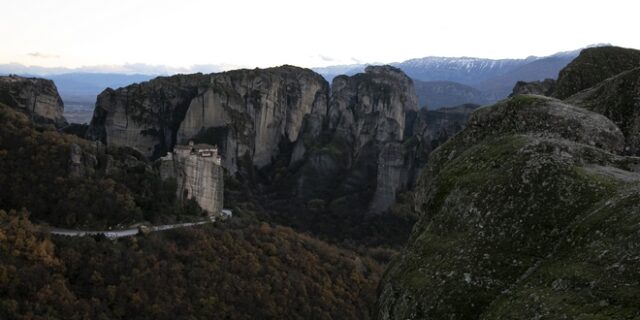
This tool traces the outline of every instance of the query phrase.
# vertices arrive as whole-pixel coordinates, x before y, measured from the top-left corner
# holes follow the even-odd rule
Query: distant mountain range
[[[415,83],[420,105],[434,109],[466,103],[485,104],[494,102],[507,97],[517,81],[528,81],[543,80],[547,78],[556,78],[560,70],[580,54],[581,49],[561,52],[549,56],[539,57],[532,56],[522,59],[491,59],[467,57],[431,57],[418,58],[390,64],[401,69],[408,75],[413,78]],[[335,76],[341,74],[351,75],[363,71],[367,64],[354,64],[324,67],[312,69],[330,81]],[[593,45],[592,47],[604,45]]]
[[[463,103],[488,104],[507,97],[517,81],[531,81],[557,77],[559,71],[578,55],[581,50],[575,50],[544,57],[530,57],[523,59],[490,59],[466,57],[427,57],[408,60],[390,64],[401,69],[414,80],[420,105],[435,109],[463,104]],[[120,66],[106,66],[84,67],[75,69],[28,66],[13,63],[0,65],[0,74],[13,74],[43,77],[54,81],[69,112],[91,112],[97,95],[107,87],[117,88],[138,82],[146,81],[160,75],[201,72],[206,73],[222,71],[225,66],[211,65],[193,66],[189,68],[174,68],[166,66],[157,66],[142,64],[128,64]],[[330,81],[338,74],[352,75],[363,71],[368,64],[352,64],[331,66],[312,69]],[[77,121],[88,121],[85,115],[79,117]]]

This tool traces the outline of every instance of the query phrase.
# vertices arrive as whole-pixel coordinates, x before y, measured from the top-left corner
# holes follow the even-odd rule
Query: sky
[[[526,1],[471,0],[413,1],[404,0],[382,1],[325,0],[321,1],[251,0],[0,0],[0,64],[17,63],[34,66],[79,68],[85,66],[101,66],[115,69],[123,65],[146,65],[188,69],[209,68],[266,67],[287,64],[309,67],[364,63],[387,63],[428,56],[467,56],[489,58],[522,58],[532,55],[542,56],[575,49],[598,43],[608,43],[625,47],[640,48],[640,21],[637,17],[640,7],[634,0],[582,1],[546,0]]]

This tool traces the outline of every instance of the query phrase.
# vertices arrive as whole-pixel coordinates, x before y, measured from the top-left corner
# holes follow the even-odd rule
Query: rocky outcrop
[[[640,67],[632,70],[626,71],[614,76],[591,88],[582,91],[566,99],[567,102],[604,115],[616,123],[625,135],[625,150],[627,154],[636,155],[640,155]]]
[[[0,76],[0,102],[26,113],[37,123],[50,123],[60,127],[66,125],[66,121],[63,115],[64,107],[62,100],[53,81],[39,78],[28,78],[12,75],[10,76]]]
[[[414,116],[409,113],[409,119],[415,118],[409,122],[412,124],[405,129],[405,136],[411,135],[416,141],[420,143],[420,153],[419,168],[426,164],[428,154],[433,150],[459,132],[466,126],[469,116],[480,106],[472,104],[465,104],[463,105],[435,110],[429,110],[425,108],[419,110]]]
[[[362,149],[364,145],[370,142],[376,142],[399,141],[403,139],[406,111],[417,111],[417,99],[412,80],[405,75],[401,70],[390,66],[368,66],[364,73],[357,74],[351,77],[343,76],[336,77],[333,81],[331,101],[328,112],[329,118],[329,128],[335,131],[339,137],[353,144],[354,153]]]
[[[518,82],[514,88],[512,96],[519,94],[530,93],[563,97],[567,103],[602,114],[611,120],[621,129],[625,136],[625,153],[631,155],[640,155],[640,119],[638,98],[640,90],[640,51],[615,47],[599,47],[586,49],[560,73],[558,81],[548,79],[543,82]]]
[[[554,96],[563,99],[568,97],[580,91],[591,87],[608,78],[616,75],[624,71],[640,67],[640,51],[638,50],[610,46],[608,47],[601,47],[584,49],[577,58],[560,71]]]
[[[605,117],[599,114],[577,107],[566,104],[553,98],[534,95],[520,95],[499,103],[489,108],[479,108],[470,118],[464,136],[471,140],[478,140],[483,139],[488,135],[494,135],[519,133],[544,137],[565,139],[592,146],[614,153],[622,153],[624,146],[624,138],[619,128]]]
[[[183,121],[181,122],[177,137],[178,143],[183,143],[195,137],[203,138],[208,130],[217,130],[218,135],[205,142],[220,144],[225,167],[234,173],[238,159],[246,154],[255,166],[260,167],[270,164],[279,153],[281,143],[292,144],[298,139],[305,115],[313,113],[325,113],[329,90],[328,83],[319,75],[309,70],[290,66],[283,66],[278,68],[232,71],[211,75],[208,87],[191,101]]]
[[[98,165],[98,161],[96,157],[93,153],[84,151],[82,149],[78,144],[73,143],[69,145],[69,160],[68,171],[70,177],[79,178],[84,178],[88,173],[92,173]],[[94,152],[97,152],[97,149],[95,148]]]
[[[331,95],[328,83],[319,75],[309,70],[290,66],[276,68],[232,71],[208,75],[196,74],[161,78],[115,90],[107,89],[98,98],[93,120],[87,133],[88,137],[104,141],[108,145],[124,145],[134,148],[148,157],[162,156],[176,144],[185,144],[190,140],[219,146],[223,166],[232,173],[236,172],[240,163],[261,168],[271,165],[276,158],[283,158],[298,174],[296,193],[316,197],[328,190],[339,199],[347,195],[357,197],[365,210],[384,211],[393,201],[396,191],[406,188],[411,175],[405,168],[412,168],[415,151],[404,146],[407,112],[417,112],[417,100],[412,80],[398,69],[387,66],[369,66],[364,73],[352,77],[340,76],[334,80]],[[339,173],[339,177],[326,174]]]
[[[109,146],[125,146],[133,148],[148,157],[159,157],[169,152],[175,143],[178,130],[191,101],[202,89],[208,83],[209,77],[201,74],[179,75],[169,77],[159,77],[150,81],[132,85],[114,90],[110,88],[103,91],[97,98],[94,114],[87,132],[87,138],[94,140],[99,140]]]
[[[413,169],[413,163],[407,160],[407,155],[412,153],[399,142],[390,142],[382,145],[377,161],[377,173],[375,181],[375,190],[368,210],[373,213],[378,213],[383,212],[395,203],[397,193],[402,190],[407,188],[410,181],[410,174],[414,173],[409,169]]]
[[[292,195],[303,201],[322,199],[333,212],[381,213],[395,202],[395,194],[410,187],[426,160],[426,154],[462,128],[471,109],[464,107],[442,111],[433,116],[419,113],[413,81],[398,69],[388,66],[370,66],[360,75],[335,77],[330,93],[326,80],[309,70],[288,66],[267,69],[239,70],[207,75],[197,74],[161,78],[115,90],[107,89],[98,98],[94,117],[86,136],[104,141],[108,145],[124,145],[134,148],[148,157],[160,157],[177,144],[185,144],[190,140],[219,146],[223,166],[233,174],[242,166],[254,166],[268,170],[285,170],[296,182],[287,184]]]
[[[395,200],[395,194],[399,190],[407,187],[410,173],[406,171],[412,166],[410,153],[403,145],[407,113],[417,111],[417,100],[412,81],[401,70],[388,66],[369,66],[363,73],[352,76],[338,76],[333,81],[331,98],[326,115],[312,112],[305,120],[302,136],[294,148],[292,160],[308,159],[304,163],[298,181],[298,193],[304,196],[324,198],[331,202],[333,208],[340,208],[347,202],[353,211],[384,212]],[[337,175],[331,181],[317,182],[312,176],[324,171]],[[354,210],[357,206],[362,210]]]
[[[416,188],[415,205],[421,216],[404,251],[390,263],[379,288],[378,319],[513,319],[550,317],[559,318],[596,317],[614,314],[638,315],[637,301],[639,275],[633,271],[640,267],[640,250],[636,245],[640,228],[636,202],[640,200],[639,173],[640,158],[620,156],[624,145],[624,137],[616,125],[604,116],[549,98],[531,95],[519,95],[493,106],[480,108],[471,116],[467,128],[433,152]]]
[[[542,81],[531,81],[533,82],[518,81],[514,87],[510,96],[508,97],[512,97],[519,94],[534,94],[538,95],[551,96],[555,92],[556,84],[556,80],[552,79],[546,79]]]
[[[290,66],[283,66],[278,68],[232,71],[216,74],[204,75],[200,74],[162,78],[116,90],[106,89],[98,98],[95,112],[88,135],[93,138],[102,140],[109,144],[130,146],[151,157],[163,155],[176,143],[183,144],[192,139],[220,145],[225,167],[235,173],[238,159],[246,154],[257,167],[267,166],[278,153],[280,142],[293,143],[298,137],[305,115],[314,112],[325,112],[329,86],[323,78],[309,70]]]

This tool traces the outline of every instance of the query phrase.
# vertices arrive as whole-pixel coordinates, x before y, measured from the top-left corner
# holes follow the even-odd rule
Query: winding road
[[[124,237],[136,236],[140,231],[139,227],[134,228],[114,230],[82,230],[68,229],[52,227],[47,230],[52,234],[56,235],[76,237],[102,235],[110,239],[114,239]],[[216,222],[214,216],[205,220],[194,222],[183,223],[152,226],[148,226],[148,232],[154,232],[167,230],[194,226]],[[223,211],[223,220],[232,216],[231,210],[225,209]]]

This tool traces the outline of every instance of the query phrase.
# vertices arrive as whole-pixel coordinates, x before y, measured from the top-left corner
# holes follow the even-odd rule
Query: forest
[[[384,265],[397,252],[382,235],[389,232],[380,224],[362,225],[361,230],[381,230],[371,236],[358,235],[353,225],[348,223],[332,232],[327,227],[339,217],[292,219],[288,221],[268,207],[269,192],[258,193],[258,184],[263,183],[268,172],[256,172],[245,166],[237,176],[226,176],[225,206],[234,210],[234,218],[227,222],[113,240],[102,237],[67,238],[47,234],[47,226],[78,228],[95,228],[124,226],[143,221],[158,223],[199,219],[202,213],[196,202],[178,203],[175,193],[175,180],[160,181],[155,164],[128,148],[105,148],[70,134],[60,133],[51,126],[34,124],[26,115],[0,103],[0,262],[0,319],[279,319],[284,317],[302,319],[368,319],[375,304],[376,287]],[[70,160],[74,153],[83,160],[80,171]],[[282,213],[291,213],[297,204],[292,202]],[[318,209],[310,208],[306,217],[314,217]],[[379,243],[375,248],[364,244]]]
[[[366,319],[375,301],[375,289],[382,270],[381,265],[373,260],[295,232],[289,228],[274,226],[265,223],[248,226],[211,225],[192,229],[183,229],[113,241],[100,237],[66,238],[37,233],[26,212],[0,212],[0,318],[8,319],[277,319],[285,317],[299,319]]]

